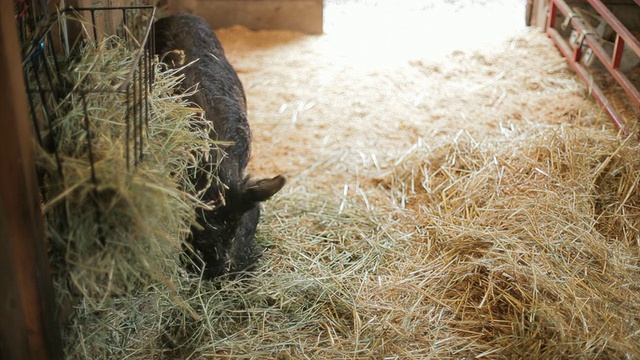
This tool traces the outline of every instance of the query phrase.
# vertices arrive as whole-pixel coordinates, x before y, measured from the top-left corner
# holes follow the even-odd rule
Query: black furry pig
[[[155,52],[171,66],[178,53],[182,58],[179,62],[186,64],[199,60],[185,68],[183,86],[189,88],[197,85],[198,90],[190,99],[204,110],[205,119],[213,123],[214,131],[209,134],[212,139],[232,143],[224,148],[225,153],[220,160],[218,151],[211,151],[211,163],[199,165],[203,168],[213,168],[221,183],[213,182],[204,193],[204,200],[219,204],[211,211],[198,209],[198,222],[204,229],[192,228],[192,236],[189,241],[198,255],[205,263],[203,276],[207,278],[252,269],[258,257],[255,240],[255,233],[260,213],[260,202],[267,200],[285,185],[285,177],[279,176],[270,179],[252,180],[244,173],[250,156],[251,134],[246,111],[246,97],[241,83],[235,71],[226,58],[221,44],[205,20],[194,15],[180,14],[160,19],[155,22]],[[204,180],[198,179],[197,184],[203,188]]]

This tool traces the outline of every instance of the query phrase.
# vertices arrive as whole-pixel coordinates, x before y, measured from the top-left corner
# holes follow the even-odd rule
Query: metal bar
[[[40,125],[37,120],[37,111],[32,96],[27,96],[27,98],[31,115],[31,119],[35,130],[37,139],[40,146],[44,149],[44,145],[41,132]],[[29,87],[29,80],[26,72],[24,72],[24,82],[27,87]]]
[[[126,165],[127,171],[130,171],[130,149],[129,142],[131,138],[131,123],[130,110],[131,112],[130,105],[130,89],[128,88],[125,90],[126,98],[125,124],[125,141],[126,145],[125,147]]]
[[[557,12],[557,7],[555,1],[556,0],[551,0],[550,4],[548,5],[550,6],[548,19],[547,20],[547,29],[552,28],[554,29]]]
[[[123,8],[122,11],[122,23],[123,23],[125,28],[128,26],[127,21],[127,13],[125,8]],[[123,36],[122,36],[125,42],[126,44],[129,36],[129,35],[128,31],[125,30],[127,29],[123,29]],[[137,40],[136,38],[135,40]]]
[[[624,48],[625,43],[621,36],[617,33],[615,41],[613,54],[612,59],[612,68],[617,69],[619,69],[622,61],[622,59]]]
[[[139,94],[136,88],[137,82],[137,72],[132,72],[133,77],[131,82],[129,84],[131,91],[133,95],[132,107],[133,115],[132,114],[133,124],[132,122],[134,132],[133,133],[134,152],[133,154],[134,166],[137,167],[139,159],[138,158],[138,154],[141,150],[139,147],[139,137],[140,135],[138,119],[139,120],[138,106],[139,98]],[[137,66],[135,63],[132,69],[135,70]]]
[[[93,153],[92,136],[91,129],[91,125],[87,103],[85,90],[80,90],[79,92],[81,99],[84,117],[84,124],[86,133],[88,150],[88,156],[90,167],[91,181],[96,188],[98,184],[97,179],[95,172],[95,159]]]
[[[555,43],[560,51],[568,60],[571,66],[575,69],[577,73],[589,87],[589,89],[598,103],[604,107],[605,111],[612,121],[615,127],[619,130],[623,130],[625,126],[624,120],[609,102],[600,88],[593,82],[590,74],[587,69],[582,66],[578,61],[574,61],[571,56],[572,52],[571,46],[569,46],[559,33],[558,31],[553,28],[547,28],[547,34]]]
[[[58,58],[54,56],[52,60],[54,64],[56,72],[55,71],[56,77],[57,83],[61,83],[62,72],[60,67]],[[48,42],[45,44],[51,48],[52,48],[54,43],[53,37],[50,30],[47,33]],[[51,53],[54,50],[50,50]],[[55,95],[58,96],[58,94]]]
[[[130,9],[153,9],[154,13],[155,11],[155,6],[151,5],[138,5],[136,6],[128,6],[124,7],[120,6],[109,6],[103,7],[99,6],[93,7],[81,7],[66,8],[62,11],[64,12],[69,11],[81,11],[104,10],[122,10],[123,8]]]
[[[138,63],[137,87],[139,103],[138,107],[139,125],[139,140],[140,144],[139,149],[139,159],[142,160],[143,156],[144,134],[143,130],[144,118],[144,108],[145,110],[144,101],[148,99],[144,95],[144,91],[143,86],[145,86],[144,82],[143,61]],[[143,46],[141,49],[145,54],[146,52]]]
[[[144,57],[144,69],[145,77],[144,81],[145,91],[145,126],[148,132],[149,121],[150,109],[150,100],[152,82],[151,71],[152,71],[151,66],[152,63],[150,59],[150,54],[152,54],[149,49],[151,42],[147,42],[147,45],[145,46],[145,50],[147,53]]]
[[[98,42],[97,28],[96,23],[95,10],[91,10],[90,12],[92,21],[92,25],[94,37],[94,41]]]
[[[618,35],[622,37],[627,45],[640,57],[640,41],[636,38],[631,33],[617,18],[600,0],[587,0],[592,6],[606,21],[614,30]]]
[[[88,149],[88,156],[90,167],[91,180],[93,184],[93,200],[96,211],[95,215],[96,219],[96,223],[98,226],[98,240],[101,245],[105,245],[106,239],[105,241],[104,229],[101,221],[102,217],[100,205],[98,201],[99,196],[98,189],[98,183],[95,166],[95,157],[93,153],[93,148],[90,124],[91,125],[87,103],[86,94],[84,90],[80,90],[80,94],[81,98],[84,115],[84,123],[86,132]]]

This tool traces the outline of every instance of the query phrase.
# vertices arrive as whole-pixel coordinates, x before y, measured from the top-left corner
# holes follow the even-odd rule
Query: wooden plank
[[[545,29],[547,21],[547,15],[549,4],[549,0],[527,0],[527,12],[525,20],[528,26],[535,26],[543,30]]]
[[[235,25],[241,25],[253,30],[268,29],[275,29],[292,30],[312,34],[320,34],[323,30],[323,0],[163,0],[160,4],[166,4],[169,13],[191,13],[203,17],[215,28],[229,27]]]
[[[63,359],[59,329],[55,317],[55,298],[52,287],[38,197],[31,128],[28,116],[25,87],[23,81],[19,46],[12,1],[0,1],[0,75],[0,97],[3,101],[3,108],[0,114],[0,168],[3,172],[0,181],[0,359]]]
[[[88,29],[88,33],[81,34],[88,38],[98,42],[102,41],[106,37],[116,34],[118,28],[122,23],[122,12],[115,10],[98,10],[94,11],[80,11],[79,13],[85,20],[95,24],[95,32],[97,36],[95,38],[93,34],[94,28]],[[68,0],[66,5],[69,7],[80,8],[118,7],[121,7],[127,5],[124,0]],[[75,21],[71,21],[70,24]]]

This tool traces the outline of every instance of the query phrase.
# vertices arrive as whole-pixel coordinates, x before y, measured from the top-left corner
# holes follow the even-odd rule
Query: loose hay
[[[199,277],[175,270],[166,281],[153,281],[104,298],[97,309],[87,300],[81,304],[67,334],[68,358],[195,359],[234,358],[352,358],[356,359],[499,358],[637,358],[640,353],[638,275],[638,181],[638,145],[634,139],[621,139],[603,130],[577,126],[524,123],[536,110],[527,107],[528,116],[519,116],[522,103],[503,105],[510,110],[501,114],[501,122],[515,124],[499,128],[501,135],[459,133],[417,141],[402,151],[366,153],[360,143],[321,148],[318,141],[306,141],[315,151],[294,164],[301,168],[286,188],[268,203],[257,238],[267,249],[259,269],[249,278],[202,283]],[[561,96],[563,88],[580,88],[555,61],[547,79],[536,84],[540,103]],[[300,127],[316,135],[324,129],[312,126],[324,120],[320,113],[306,119],[303,105],[296,123],[275,124],[278,130]],[[174,145],[170,151],[181,169],[190,149]],[[168,105],[160,110],[163,101],[155,100],[155,111],[166,115],[181,108]],[[499,85],[514,91],[518,78],[508,79]],[[558,102],[562,113],[576,111],[572,105]],[[553,124],[574,120],[560,118],[544,119]],[[364,124],[378,120],[375,116],[363,116]],[[405,130],[416,137],[430,132]],[[424,64],[412,63],[411,67],[429,70]],[[446,122],[454,115],[438,113]],[[157,98],[169,99],[170,89]],[[569,90],[574,98],[583,90]],[[484,122],[499,123],[492,118],[482,118]],[[173,127],[168,120],[159,129]],[[157,157],[156,166],[168,163]]]
[[[638,146],[635,141],[580,127],[530,124],[525,127],[505,129],[505,136],[476,141],[464,134],[433,146],[419,146],[388,169],[391,173],[379,184],[400,204],[404,195],[406,208],[376,202],[376,208],[367,207],[358,195],[325,197],[295,187],[269,204],[278,211],[268,211],[258,240],[270,248],[258,272],[252,278],[213,284],[182,275],[175,286],[197,317],[175,308],[167,289],[155,287],[110,302],[111,310],[98,313],[82,310],[86,322],[76,324],[83,345],[91,349],[90,356],[144,358],[349,358],[634,358],[640,353],[638,275],[638,181]]]
[[[632,358],[640,354],[640,343],[637,331],[640,311],[638,280],[638,227],[640,219],[638,192],[638,143],[631,139],[621,139],[602,131],[569,126],[531,125],[524,129],[504,129],[504,137],[477,141],[463,133],[449,142],[430,148],[422,146],[401,163],[389,182],[398,198],[416,211],[416,223],[431,256],[443,256],[434,265],[442,269],[425,290],[438,300],[452,317],[449,323],[452,349],[460,349],[467,356],[491,355],[498,357],[565,358],[576,357],[599,358]]]

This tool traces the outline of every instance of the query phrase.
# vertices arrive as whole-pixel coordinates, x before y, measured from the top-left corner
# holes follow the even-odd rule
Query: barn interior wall
[[[169,13],[191,13],[203,17],[215,28],[229,27],[235,25],[241,25],[254,30],[265,29],[276,29],[293,30],[313,34],[322,33],[323,27],[323,0],[166,0],[167,9]]]

